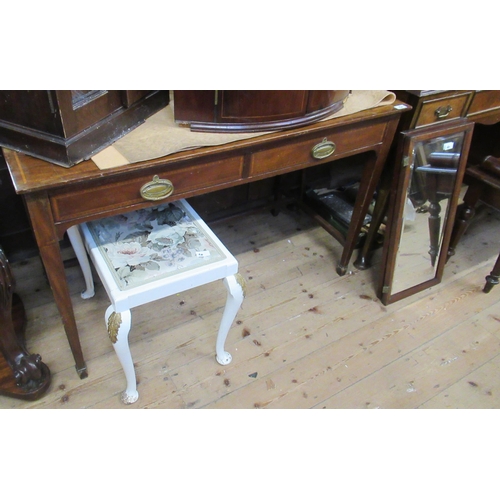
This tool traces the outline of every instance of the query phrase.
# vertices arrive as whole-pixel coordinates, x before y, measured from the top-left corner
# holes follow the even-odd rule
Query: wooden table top
[[[25,154],[4,148],[2,150],[6,161],[17,193],[22,194],[65,186],[71,184],[106,177],[118,176],[142,169],[181,162],[187,162],[212,156],[249,148],[253,149],[287,140],[292,140],[308,134],[334,128],[349,127],[364,121],[385,117],[410,110],[411,106],[396,100],[393,104],[386,106],[380,106],[352,114],[334,118],[303,127],[263,135],[253,138],[216,146],[205,147],[176,153],[168,156],[104,170],[99,169],[92,160],[86,160],[70,168],[66,168]]]

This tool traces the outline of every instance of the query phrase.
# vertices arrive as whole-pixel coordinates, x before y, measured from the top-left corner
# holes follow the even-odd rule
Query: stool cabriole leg
[[[67,229],[68,236],[84,276],[86,290],[81,292],[81,297],[84,299],[92,298],[95,294],[94,285],[89,261],[78,226],[73,226]]]
[[[128,336],[131,326],[131,314],[130,310],[119,313],[115,312],[113,306],[109,306],[105,314],[105,319],[109,337],[113,344],[113,347],[122,367],[126,378],[127,386],[121,397],[122,402],[126,404],[131,404],[137,401],[138,396],[135,371],[128,341]]]
[[[245,293],[245,282],[242,276],[238,274],[226,277],[223,281],[227,291],[227,298],[225,307],[219,329],[216,342],[216,359],[219,364],[226,365],[232,361],[232,356],[224,348],[225,342],[231,326],[242,303]]]

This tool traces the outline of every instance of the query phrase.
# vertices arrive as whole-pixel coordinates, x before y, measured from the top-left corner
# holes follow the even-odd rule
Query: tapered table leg
[[[59,244],[59,239],[57,235],[49,200],[45,192],[38,192],[24,196],[26,204],[41,257],[53,294],[56,305],[60,314],[72,353],[76,363],[76,369],[80,378],[86,378],[88,374],[81,346],[65,271]]]
[[[389,184],[385,179],[383,185],[379,191],[369,228],[363,247],[360,250],[354,265],[357,269],[365,270],[371,267],[371,257],[375,240],[382,223],[387,212],[390,193],[389,188]]]
[[[356,199],[352,219],[348,229],[342,255],[336,270],[339,275],[345,275],[350,259],[352,255],[365,218],[386,165],[391,145],[399,120],[400,119],[392,119],[387,125],[381,147],[376,151],[372,151],[364,166],[359,189]],[[368,248],[362,251],[365,256],[370,252]]]
[[[366,215],[368,211],[369,206],[372,201],[383,166],[383,163],[374,154],[367,162],[364,168],[357,197],[355,203],[353,211],[353,216],[350,222],[342,254],[336,269],[340,276],[345,275],[350,259],[352,255]]]

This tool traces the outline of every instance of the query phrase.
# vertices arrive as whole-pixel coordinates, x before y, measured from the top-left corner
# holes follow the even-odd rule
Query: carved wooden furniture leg
[[[28,354],[24,344],[25,317],[22,302],[19,297],[14,294],[15,281],[8,262],[2,249],[0,247],[0,394],[21,399],[33,400],[38,398],[45,393],[50,384],[50,369],[42,362],[40,354]]]
[[[431,265],[434,267],[439,251],[439,239],[441,224],[441,207],[439,203],[431,200],[429,203],[429,217],[428,221],[429,229],[430,243],[429,254],[431,258]]]
[[[500,253],[495,264],[491,272],[486,278],[486,283],[483,289],[484,294],[485,293],[489,293],[493,287],[494,286],[499,284],[500,272]]]
[[[60,249],[58,236],[56,232],[49,201],[46,192],[37,192],[24,195],[41,258],[44,265],[59,313],[61,317],[72,353],[75,360],[77,373],[82,379],[88,376],[86,364],[84,359],[79,337],[65,271]]]

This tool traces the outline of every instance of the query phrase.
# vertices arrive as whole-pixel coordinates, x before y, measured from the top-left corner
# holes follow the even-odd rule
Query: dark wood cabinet
[[[177,123],[187,125],[194,131],[219,132],[247,132],[285,129],[312,123],[328,116],[340,110],[349,94],[347,90],[223,90],[175,90],[174,95],[174,107],[175,119]]]
[[[90,157],[134,128],[155,112],[167,105],[169,101],[169,91],[129,90],[1,90],[0,95],[0,145],[68,167]]]

